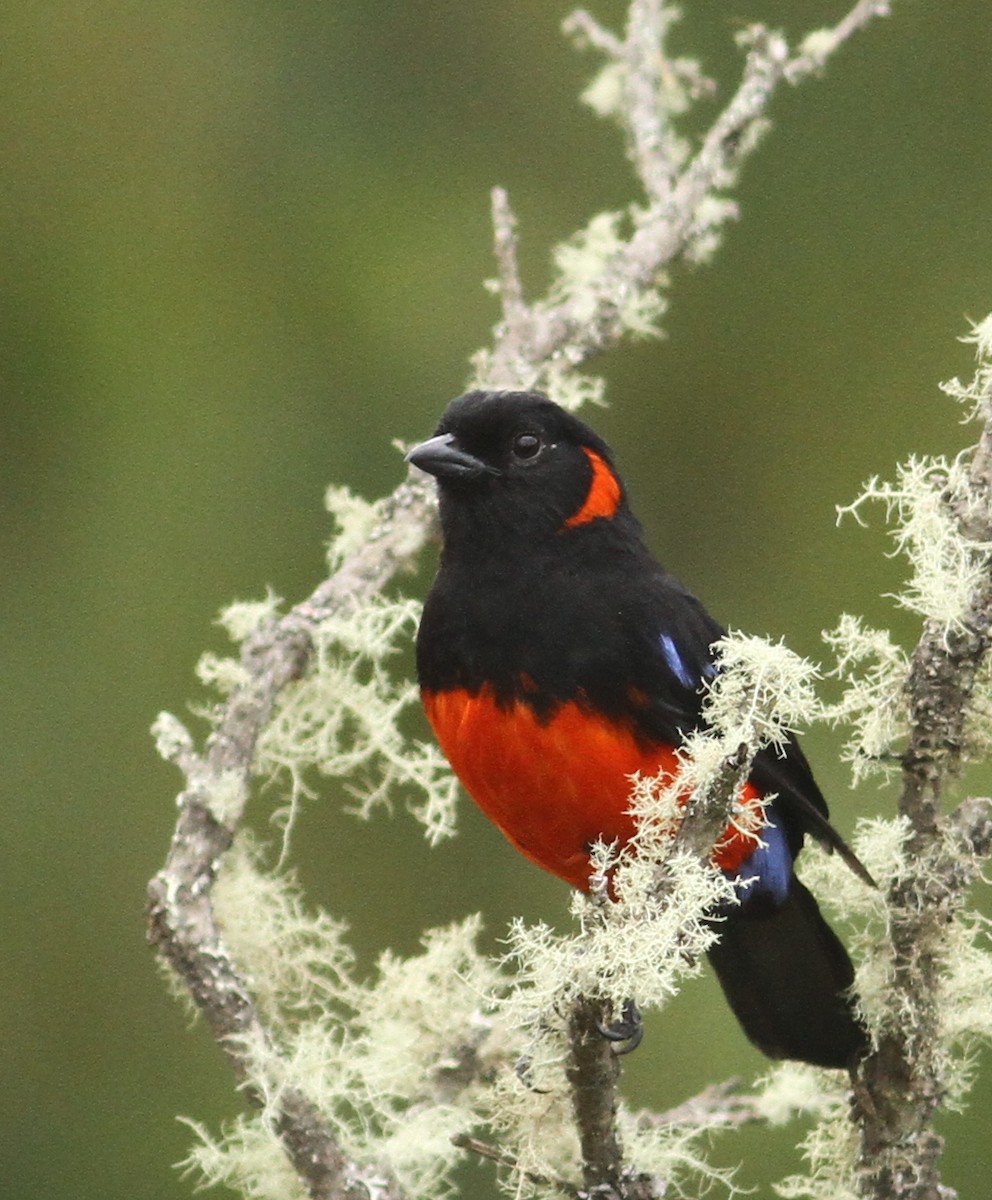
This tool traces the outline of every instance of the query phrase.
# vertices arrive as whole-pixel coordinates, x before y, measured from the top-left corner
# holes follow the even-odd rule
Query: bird
[[[719,669],[713,646],[726,632],[697,599],[649,550],[609,446],[591,427],[540,392],[474,390],[450,402],[432,436],[409,450],[407,460],[436,479],[441,532],[439,568],[424,605],[415,643],[420,698],[439,745],[468,794],[523,856],[582,891],[590,890],[590,848],[598,841],[624,846],[636,832],[630,809],[631,776],[675,776],[685,735],[704,726],[703,697]],[[762,748],[753,759],[743,798],[764,812],[759,837],[730,828],[714,849],[713,861],[735,885],[738,900],[709,915],[720,936],[707,953],[731,1009],[749,1040],[770,1058],[797,1060],[828,1068],[851,1068],[869,1045],[852,998],[854,974],[849,955],[792,867],[807,835],[840,854],[869,883],[870,876],[828,821],[828,808],[798,741],[791,734],[783,746]]]

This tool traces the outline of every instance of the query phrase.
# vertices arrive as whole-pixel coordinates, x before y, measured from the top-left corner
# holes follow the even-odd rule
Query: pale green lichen
[[[382,502],[370,502],[357,495],[345,486],[330,485],[325,492],[325,506],[335,523],[335,531],[328,544],[327,555],[329,569],[332,573],[346,560],[363,546],[381,519],[382,513]]]
[[[214,1136],[203,1123],[185,1120],[197,1139],[186,1158],[177,1164],[185,1175],[195,1177],[200,1188],[224,1186],[250,1200],[308,1200],[308,1194],[273,1132],[255,1116],[245,1114],[225,1123],[220,1133]]]
[[[324,914],[307,912],[295,876],[291,871],[267,872],[262,865],[263,848],[243,832],[229,851],[214,888],[215,911],[229,951],[251,976],[253,996],[268,1022],[281,1024],[295,1014],[351,1002],[353,955],[345,940],[346,925]]]
[[[831,723],[849,728],[851,732],[843,751],[844,758],[852,764],[854,785],[875,772],[892,773],[899,769],[898,748],[908,734],[910,718],[907,685],[910,664],[907,653],[894,643],[888,631],[869,628],[859,617],[843,614],[836,629],[823,632],[823,638],[836,656],[836,666],[832,674],[844,682],[845,688],[840,699],[825,707],[824,716]]]
[[[779,752],[796,726],[816,720],[821,710],[812,684],[817,675],[816,667],[779,644],[733,632],[714,644],[719,670],[703,696],[702,709],[707,725],[685,733],[678,755],[678,772],[651,778],[634,777],[630,809],[639,826],[630,848],[637,862],[662,860],[683,819],[687,797],[693,797],[694,807],[709,801],[727,806],[729,826],[759,842],[763,807],[772,797],[759,801],[745,797],[746,762],[764,747]],[[729,795],[728,763],[740,759],[735,796]],[[618,887],[622,885],[622,873],[618,875]]]
[[[286,787],[287,796],[275,819],[284,826],[286,842],[303,800],[316,794],[315,774],[344,780],[354,802],[351,810],[367,819],[378,806],[390,807],[399,799],[423,825],[432,843],[454,834],[458,784],[437,747],[405,732],[406,716],[418,707],[417,688],[395,671],[390,660],[414,637],[420,606],[414,601],[376,598],[350,611],[325,618],[314,632],[311,665],[305,677],[282,691],[272,717],[258,740],[253,772]],[[226,695],[248,682],[248,670],[239,660],[206,653],[197,667],[201,680]]]
[[[457,784],[437,746],[404,733],[403,721],[418,702],[417,687],[391,669],[391,659],[415,634],[420,608],[416,601],[377,598],[346,614],[329,616],[316,630],[310,669],[303,679],[283,691],[273,716],[257,743],[256,770],[261,775],[288,781],[289,801],[283,815],[290,823],[303,797],[313,794],[312,772],[345,780],[354,800],[353,811],[366,818],[376,809],[400,799],[425,827],[432,844],[454,833]]]
[[[985,421],[989,418],[992,401],[992,313],[982,321],[974,324],[969,334],[964,336],[961,341],[975,346],[978,365],[971,381],[965,384],[956,378],[941,384],[942,390],[965,407],[965,420]]]
[[[201,797],[206,803],[211,813],[220,824],[232,829],[236,827],[243,816],[249,793],[248,784],[242,772],[234,768],[212,772],[201,786]]]
[[[355,802],[352,810],[366,819],[380,805],[389,807],[398,799],[422,822],[432,843],[454,834],[457,784],[437,747],[407,732],[408,714],[417,708],[417,690],[392,664],[397,654],[412,642],[421,606],[411,599],[388,600],[380,596],[325,617],[313,631],[313,650],[305,677],[281,691],[272,716],[257,742],[253,773],[285,786],[287,795],[274,817],[284,830],[284,855],[303,799],[316,794],[316,775],[343,780]],[[381,518],[381,504],[369,504],[343,487],[330,487],[325,498],[338,530],[328,546],[328,562],[332,571],[362,545]],[[221,614],[218,622],[235,642],[244,642],[277,617],[280,600],[270,592],[263,601],[234,603]],[[210,653],[203,654],[196,669],[201,682],[226,696],[252,682],[249,668],[241,659]],[[164,749],[171,749],[171,727],[159,722]],[[217,798],[218,814],[240,811]],[[213,710],[202,706],[199,714],[213,721]]]
[[[722,196],[708,195],[700,201],[695,210],[691,235],[684,254],[688,262],[699,265],[707,263],[713,256],[721,243],[724,225],[731,220],[736,220],[739,215],[739,207],[736,202]],[[752,142],[757,142],[767,126],[760,122],[754,122],[742,140],[748,148]]]
[[[199,680],[204,686],[212,689],[224,696],[228,696],[238,688],[251,684],[250,672],[242,662],[235,658],[219,655],[213,652],[204,652],[196,666],[196,673]],[[203,708],[198,710],[202,716],[209,718],[211,714],[209,709]]]
[[[657,1195],[675,1198],[696,1198],[718,1188],[730,1197],[741,1194],[735,1183],[736,1167],[719,1167],[712,1160],[710,1154],[710,1131],[691,1126],[663,1125],[644,1120],[640,1114],[631,1112],[622,1104],[618,1112],[617,1125],[622,1144],[638,1173],[654,1179]]]
[[[571,935],[554,934],[546,925],[527,926],[514,921],[507,939],[515,983],[504,1010],[510,1023],[541,1035],[551,1028],[562,1028],[562,1015],[579,996],[598,996],[610,1001],[618,1011],[632,996],[644,1007],[661,1006],[678,991],[681,978],[698,972],[698,959],[717,936],[703,918],[706,911],[731,894],[721,875],[687,854],[669,853],[666,862],[668,886],[659,890],[653,862],[627,853],[615,856],[605,853],[616,878],[617,902],[590,900],[576,893],[571,904],[577,930]]]
[[[218,823],[234,829],[243,814],[248,791],[244,773],[235,769],[207,771],[205,765],[195,756],[193,739],[186,727],[174,715],[164,712],[158,715],[151,729],[159,753],[163,758],[180,766],[187,774],[189,789],[195,789],[197,799],[205,804]]]
[[[235,1121],[217,1138],[196,1126],[200,1141],[184,1165],[197,1170],[205,1182],[229,1184],[249,1196],[277,1200],[297,1196],[275,1129],[286,1089],[300,1088],[323,1114],[341,1148],[355,1164],[373,1163],[386,1170],[412,1200],[436,1200],[452,1191],[452,1173],[463,1155],[452,1143],[452,1136],[477,1125],[486,1080],[512,1060],[520,1049],[490,1015],[503,985],[497,964],[478,952],[478,917],[424,934],[422,953],[404,961],[386,953],[370,981],[358,980],[342,925],[323,914],[308,914],[291,873],[265,871],[255,848],[243,837],[227,856],[216,886],[218,924],[249,983],[271,1032],[277,1033],[278,1052],[269,1037],[246,1038],[241,1048],[251,1064],[252,1086],[261,1101],[261,1112]]]
[[[891,598],[900,606],[920,615],[935,630],[963,629],[987,577],[992,546],[968,531],[987,527],[987,499],[981,483],[972,477],[972,450],[951,458],[914,456],[898,468],[895,484],[872,478],[856,501],[837,510],[864,523],[863,509],[871,502],[880,502],[886,510],[897,552],[905,555],[911,567],[906,585]],[[886,631],[868,628],[857,618],[845,615],[836,629],[823,635],[838,659],[834,673],[847,684],[842,698],[826,710],[828,719],[854,728],[845,752],[853,765],[855,783],[873,771],[898,769],[898,751],[909,730],[908,684],[910,659]],[[954,379],[941,387],[966,408],[966,419],[987,418],[992,382],[992,317],[975,326],[966,340],[976,345],[980,365],[969,385]],[[966,721],[961,758],[984,758],[992,746],[992,670],[987,662],[980,669]]]
[[[376,978],[360,994],[350,1030],[351,1084],[348,1090],[349,1103],[360,1118],[352,1123],[347,1145],[357,1160],[383,1163],[409,1196],[435,1200],[452,1192],[452,1173],[464,1154],[451,1143],[454,1135],[475,1128],[485,1104],[486,1080],[515,1057],[520,1042],[506,1041],[506,1023],[493,1019],[492,1008],[503,985],[497,965],[480,954],[476,944],[480,926],[478,917],[424,935],[424,953],[404,961],[387,954],[380,961]]]
[[[807,1173],[789,1176],[775,1186],[775,1192],[789,1200],[863,1200],[857,1166],[860,1148],[858,1130],[850,1118],[850,1097],[846,1087],[819,1071],[824,1105],[830,1104],[828,1112],[798,1144],[808,1167]]]
[[[171,713],[163,711],[159,713],[152,725],[151,730],[157,752],[165,761],[176,763],[181,761],[183,757],[192,752],[194,743],[191,735],[185,725]]]
[[[893,597],[898,605],[946,627],[960,626],[968,613],[969,605],[986,572],[989,547],[964,535],[960,517],[972,501],[972,484],[965,456],[949,460],[943,457],[914,456],[899,466],[895,484],[871,478],[856,501],[838,508],[839,517],[849,513],[863,524],[862,510],[869,502],[880,502],[886,509],[897,550],[905,555],[910,565],[910,575],[903,589]]]
[[[602,278],[612,259],[624,251],[626,242],[621,232],[621,226],[627,217],[622,212],[603,212],[593,217],[585,227],[557,246],[552,253],[557,274],[550,297],[551,303],[570,302],[574,307],[575,318],[580,321],[593,319],[599,301]]]
[[[889,915],[885,895],[896,885],[912,884],[924,890],[939,881],[920,877],[926,864],[906,853],[912,827],[905,817],[859,821],[852,847],[879,884],[879,889],[868,888],[835,858],[820,856],[804,859],[803,877],[835,920],[844,921],[847,943],[857,964],[855,986],[860,1016],[875,1039],[887,1032],[905,1033],[921,1027],[920,1003],[937,1016],[937,1037],[914,1051],[940,1082],[946,1108],[961,1109],[972,1083],[977,1047],[992,1040],[992,1009],[987,1001],[992,987],[992,965],[988,921],[976,913],[956,912],[943,924],[937,959],[936,993],[894,987],[894,954],[889,937]],[[792,1175],[778,1187],[782,1196],[829,1200],[838,1195],[851,1200],[859,1194],[855,1170],[858,1155],[857,1132],[849,1118],[847,1090],[835,1075],[804,1067],[793,1068],[815,1080],[826,1110],[800,1147],[809,1163],[808,1175]]]
[[[593,78],[580,95],[580,100],[602,118],[612,117],[621,112],[625,97],[627,70],[623,64],[616,62],[609,62],[596,73]]]
[[[513,1168],[504,1172],[501,1180],[505,1193],[517,1200],[560,1196],[558,1189],[539,1180],[563,1179],[577,1188],[581,1182],[579,1141],[572,1110],[570,1093],[564,1071],[564,1047],[554,1059],[546,1053],[549,1039],[545,1039],[538,1057],[522,1059],[518,1070],[503,1070],[496,1078],[487,1098],[489,1108],[487,1120],[501,1146],[505,1147],[514,1160]]]
[[[240,644],[247,641],[266,624],[276,619],[282,600],[269,590],[264,599],[256,601],[235,601],[220,612],[216,622],[228,635],[233,642]],[[197,662],[196,673],[201,683],[225,696],[229,695],[236,689],[250,684],[251,678],[249,668],[239,659],[206,651]],[[212,715],[209,709],[200,709],[200,714],[210,720]]]
[[[758,1114],[772,1126],[781,1126],[803,1115],[825,1117],[833,1111],[835,1088],[825,1087],[825,1073],[804,1063],[785,1061],[775,1064],[764,1076],[755,1081],[756,1105]],[[828,1082],[834,1080],[832,1073]]]
[[[821,713],[814,686],[819,673],[815,665],[784,646],[764,638],[732,632],[714,644],[714,649],[720,671],[704,698],[703,714],[710,727],[719,733],[725,745],[731,749],[742,743],[753,750],[768,746],[780,751],[789,736],[798,726],[817,719]]]
[[[548,364],[541,374],[539,385],[551,399],[570,411],[577,411],[587,405],[605,407],[605,382],[602,378],[579,372],[561,363],[554,362]]]
[[[623,56],[624,46],[602,30],[598,41],[611,41],[607,63],[598,71],[579,98],[599,116],[616,120],[626,129],[633,108],[629,91],[630,68],[628,59]],[[660,98],[659,108],[669,120],[686,113],[701,96],[710,94],[716,89],[713,81],[706,77],[698,60],[688,56],[672,57],[663,50],[655,56],[657,67],[657,85]],[[671,4],[659,4],[652,10],[646,29],[633,30],[633,42],[638,45],[664,45],[670,30],[682,17],[681,7]],[[572,14],[563,21],[563,31],[579,49],[599,44],[588,28],[593,22],[587,14]],[[688,143],[681,143],[683,153],[676,158],[674,151],[681,145],[669,128],[666,132],[666,150],[675,161],[682,162],[689,152]]]
[[[263,600],[234,602],[222,611],[217,622],[223,627],[232,641],[243,642],[264,625],[273,620],[278,616],[282,600],[271,589]]]
[[[845,939],[856,965],[855,989],[859,1011],[868,1029],[875,1037],[906,1017],[894,1007],[893,958],[888,936],[889,917],[886,899],[887,890],[903,879],[912,869],[905,850],[911,827],[907,819],[898,817],[859,820],[852,842],[853,849],[879,886],[871,889],[837,856],[805,855],[801,861],[801,875],[835,923],[844,923]]]

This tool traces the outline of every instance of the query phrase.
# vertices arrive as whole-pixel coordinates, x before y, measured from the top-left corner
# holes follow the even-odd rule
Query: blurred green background
[[[633,194],[617,135],[574,100],[595,65],[558,35],[567,7],[542,0],[115,2],[7,3],[0,70],[0,372],[0,550],[3,567],[3,955],[0,970],[0,1195],[178,1199],[192,1190],[172,1168],[190,1141],[177,1112],[216,1123],[240,1109],[225,1062],[166,992],[143,940],[144,883],[163,861],[179,777],[156,758],[146,729],[161,707],[181,712],[199,694],[191,670],[202,648],[222,645],[212,618],[229,599],[259,596],[268,584],[295,601],[319,580],[328,525],[320,499],[331,479],[376,497],[404,475],[390,438],[423,436],[467,377],[466,355],[486,341],[496,308],[480,282],[491,273],[488,188],[506,185],[521,221],[524,266],[532,295],[546,283],[549,244]],[[900,576],[880,527],[834,526],[834,506],[909,452],[956,451],[969,436],[935,382],[971,370],[970,351],[954,339],[992,308],[992,25],[986,0],[943,5],[896,0],[894,16],[850,43],[820,79],[777,99],[774,131],[744,173],[741,215],[712,266],[676,275],[666,340],[624,347],[602,362],[612,407],[591,417],[614,445],[656,549],[727,624],[784,637],[796,650],[820,656],[819,632],[847,609],[890,620],[884,594]],[[363,963],[388,946],[411,952],[420,930],[482,907],[495,937],[514,913],[559,920],[568,899],[466,807],[460,837],[432,853],[406,815],[362,826],[331,804],[311,804],[296,835],[296,856],[311,899],[351,921]],[[707,979],[691,985],[627,1064],[626,1087],[634,1103],[669,1106],[712,1079],[761,1069]],[[794,36],[842,14],[838,0],[689,0],[677,47],[700,54],[727,96],[739,64],[732,35],[750,19],[781,23]],[[982,1195],[991,1157],[986,1081],[967,1117],[948,1119],[947,1181]],[[817,731],[807,742],[842,829],[861,812],[889,811],[892,793],[870,787],[852,794],[833,733]],[[761,1190],[794,1167],[791,1136],[758,1131],[722,1143],[718,1154]],[[596,15],[616,24],[621,5],[597,0]],[[469,1169],[469,1190],[484,1187],[485,1169]]]

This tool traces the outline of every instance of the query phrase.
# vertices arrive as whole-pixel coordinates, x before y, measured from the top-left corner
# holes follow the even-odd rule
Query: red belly
[[[474,696],[463,690],[422,693],[423,704],[438,740],[455,773],[479,807],[523,854],[539,865],[584,891],[588,885],[590,844],[598,840],[625,843],[636,830],[629,812],[632,774],[648,777],[675,773],[679,762],[671,746],[644,747],[625,724],[605,720],[574,701],[561,705],[543,722],[523,700],[501,708],[486,687]],[[755,848],[755,839],[730,827],[713,859],[723,869],[734,872]],[[759,794],[748,784],[744,799],[756,800]]]

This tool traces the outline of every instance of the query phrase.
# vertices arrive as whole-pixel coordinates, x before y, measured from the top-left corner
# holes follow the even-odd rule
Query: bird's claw
[[[627,1000],[619,1018],[609,1024],[597,1023],[598,1032],[614,1045],[614,1052],[619,1055],[625,1055],[636,1049],[643,1039],[644,1029],[642,1017],[635,1002]]]

